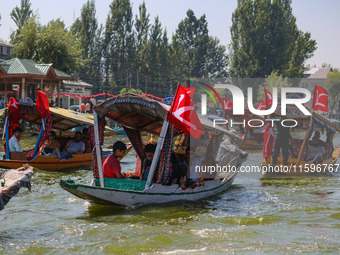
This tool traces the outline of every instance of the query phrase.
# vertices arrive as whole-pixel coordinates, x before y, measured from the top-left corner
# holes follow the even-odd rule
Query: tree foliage
[[[72,73],[78,66],[82,65],[82,61],[80,47],[79,43],[72,34],[67,31],[63,22],[59,19],[50,21],[47,26],[41,26],[34,17],[32,17],[20,31],[20,35],[18,37],[12,53],[12,57],[31,59],[43,63],[53,63],[53,67],[54,67],[63,71]]]
[[[226,77],[228,60],[226,53],[226,47],[221,45],[219,40],[209,35],[208,24],[205,15],[197,18],[192,10],[188,10],[186,16],[178,25],[176,32],[170,37],[157,16],[152,22],[144,2],[139,6],[137,15],[133,16],[131,0],[112,0],[107,18],[104,25],[99,25],[96,16],[95,0],[87,0],[81,9],[81,14],[68,30],[60,19],[53,21],[46,25],[41,25],[32,13],[29,0],[24,0],[22,8],[15,9],[17,13],[26,13],[30,18],[25,20],[19,28],[14,41],[13,57],[28,58],[39,62],[52,63],[56,68],[69,72],[73,72],[75,76],[93,85],[93,93],[105,92],[118,93],[124,89],[139,88],[146,92],[161,96],[171,93],[175,93],[178,83],[183,83],[190,78],[215,78]]]
[[[232,16],[230,55],[230,69],[232,77],[250,77],[263,78],[275,71],[279,74],[288,77],[302,77],[304,69],[304,64],[307,59],[313,56],[313,53],[316,49],[316,41],[311,39],[311,33],[299,31],[297,27],[295,18],[292,13],[291,0],[238,0],[238,6]]]
[[[339,113],[340,104],[339,99],[340,101],[340,71],[336,69],[327,74],[327,79],[325,83],[325,87],[328,93],[329,99],[330,109],[329,107],[329,111],[332,115],[337,105],[338,107],[338,111]]]
[[[114,0],[110,5],[109,15],[106,21],[104,36],[103,46],[105,62],[105,71],[104,75],[105,81],[105,86],[110,85],[114,87],[118,87],[119,91],[124,85],[128,87],[134,61],[135,54],[134,49],[134,38],[132,8],[131,4],[129,0]]]
[[[14,8],[10,14],[11,17],[17,26],[17,30],[12,33],[11,38],[12,43],[14,43],[16,41],[16,37],[20,34],[20,30],[24,27],[25,23],[32,17],[34,16],[33,14],[33,10],[31,9],[31,5],[30,0],[21,0],[21,3],[20,8],[17,6]]]
[[[257,93],[257,98],[258,102],[262,100],[265,101],[265,93],[264,89],[266,88],[271,94],[272,92],[274,87],[276,87],[279,93],[283,87],[291,87],[293,84],[289,81],[287,77],[285,77],[285,78],[276,71],[274,71],[271,75],[267,76],[262,85],[259,86]],[[280,93],[278,96],[278,102],[280,102]]]
[[[100,89],[99,87],[101,84],[102,70],[101,66],[102,52],[102,34],[103,28],[102,26],[98,28],[98,22],[96,16],[95,0],[88,0],[83,6],[81,10],[81,17],[76,19],[71,28],[71,32],[75,35],[78,41],[80,41],[82,56],[84,63],[77,71],[77,76],[81,79],[89,83],[94,85],[94,93],[98,93]]]

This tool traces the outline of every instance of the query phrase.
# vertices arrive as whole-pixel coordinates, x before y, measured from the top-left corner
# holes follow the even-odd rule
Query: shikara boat
[[[289,140],[289,152],[288,167],[282,168],[276,168],[278,172],[286,174],[297,174],[316,173],[335,172],[337,167],[336,163],[339,157],[339,146],[333,146],[333,140],[335,133],[340,131],[340,128],[326,118],[319,114],[310,110],[312,112],[312,116],[305,116],[296,106],[287,106],[287,111],[286,118],[297,120],[298,126],[294,127],[295,133],[304,134],[304,139],[291,137]],[[314,162],[314,158],[311,152],[311,140],[315,132],[321,132],[318,130],[327,134],[327,139],[323,141],[325,152],[321,161]],[[272,157],[267,157],[264,162],[261,163],[261,166],[267,166],[272,164]],[[281,113],[281,108],[279,105],[273,115],[279,118]],[[278,157],[277,166],[283,165],[283,157]],[[306,131],[306,126],[308,127]]]
[[[22,167],[17,169],[0,169],[0,211],[2,210],[12,197],[13,197],[19,192],[20,188],[25,187],[29,189],[30,191],[31,185],[30,180],[33,175],[33,169],[30,165],[26,165]]]
[[[173,138],[183,133],[177,127],[169,124],[166,120],[170,106],[149,98],[133,94],[124,94],[113,98],[107,99],[94,107],[96,144],[96,159],[97,165],[93,169],[95,178],[91,184],[81,184],[77,183],[72,180],[60,180],[61,187],[78,197],[94,203],[129,206],[141,204],[158,204],[178,201],[182,200],[189,201],[193,201],[213,196],[228,189],[236,177],[237,171],[231,171],[226,173],[222,176],[217,175],[203,179],[201,185],[194,188],[184,188],[177,184],[174,184],[169,180],[171,173],[169,162],[173,146]],[[104,118],[109,118],[122,125],[126,133],[130,140],[137,155],[137,160],[135,176],[139,176],[140,172],[140,163],[145,157],[143,150],[143,145],[140,134],[144,131],[159,136],[156,151],[151,165],[151,169],[147,180],[103,178],[102,165],[100,154],[100,124]],[[240,139],[222,127],[213,127],[213,123],[207,119],[200,118],[205,132],[209,132],[209,142],[204,155],[205,160],[215,162],[215,156],[225,134],[230,139]]]
[[[39,139],[47,138],[49,131],[52,128],[56,130],[64,131],[79,126],[84,125],[93,126],[94,122],[82,114],[78,114],[75,112],[60,108],[53,108],[49,108],[51,115],[46,121],[45,125],[45,130],[40,130],[40,134],[37,138],[37,144],[31,151],[17,152],[7,152],[3,159],[0,160],[0,166],[7,168],[17,168],[23,166],[24,164],[28,164],[33,167],[44,170],[61,170],[73,168],[88,168],[92,163],[92,145],[89,139],[83,141],[85,144],[85,153],[80,155],[74,155],[68,159],[59,159],[55,156],[43,156],[37,152],[39,152]],[[35,105],[19,105],[19,109],[23,116],[23,120],[38,125],[42,125],[42,120],[36,110]],[[61,146],[60,150],[61,152],[70,138],[60,137],[56,137],[57,141],[59,141]],[[109,152],[102,155],[105,158],[109,153]]]

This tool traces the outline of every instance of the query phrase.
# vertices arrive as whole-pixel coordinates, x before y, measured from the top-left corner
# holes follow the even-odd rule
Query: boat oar
[[[230,165],[232,163],[233,163],[234,160],[237,159],[238,156],[236,156],[228,162],[229,163],[225,165],[227,166]],[[229,175],[227,174],[224,178],[221,183],[222,183],[226,180]]]

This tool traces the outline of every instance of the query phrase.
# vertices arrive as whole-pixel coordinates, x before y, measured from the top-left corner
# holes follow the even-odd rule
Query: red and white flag
[[[36,103],[36,109],[42,119],[48,117],[50,114],[49,107],[49,103],[46,94],[38,90],[37,92],[38,92]]]
[[[14,123],[17,123],[21,118],[22,120],[23,116],[19,109],[19,105],[17,101],[16,101],[14,97],[11,97],[9,101],[8,109],[11,113],[11,118]]]
[[[311,107],[315,110],[320,110],[326,112],[328,112],[328,92],[323,88],[319,86],[315,86],[314,92],[313,103],[313,107]]]
[[[203,131],[203,128],[201,123],[196,112],[192,103],[192,99],[195,89],[190,87],[186,88],[183,87],[179,84],[172,104],[168,115],[167,120],[176,127],[182,131],[192,136],[193,138],[198,139]]]
[[[267,107],[273,106],[272,105],[273,98],[271,93],[266,89],[264,89],[265,91],[266,104],[266,108]]]
[[[269,156],[271,156],[273,149],[274,142],[275,138],[275,132],[271,124],[268,124],[265,130],[263,138],[264,142],[263,147],[263,157],[265,158]]]
[[[256,109],[259,110],[264,110],[266,107],[266,102],[262,101],[260,101],[257,106]]]
[[[232,100],[231,100],[224,98],[223,99],[223,107],[224,111],[225,111],[229,110],[233,108],[233,105]]]

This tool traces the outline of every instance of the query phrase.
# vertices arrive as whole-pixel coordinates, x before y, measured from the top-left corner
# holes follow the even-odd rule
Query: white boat
[[[90,202],[100,204],[112,204],[128,206],[143,204],[160,204],[178,201],[194,201],[203,199],[208,197],[213,196],[226,190],[230,187],[234,180],[237,173],[230,173],[230,175],[225,180],[221,179],[217,179],[204,182],[204,185],[191,189],[182,190],[179,186],[174,184],[169,186],[160,184],[153,184],[149,189],[145,190],[146,181],[123,179],[105,179],[105,187],[101,188],[98,182],[96,186],[77,184],[73,180],[61,181],[61,185],[64,189],[77,196]]]
[[[233,182],[237,174],[237,171],[225,172],[223,176],[219,175],[215,175],[211,178],[202,179],[201,185],[194,188],[190,187],[181,187],[177,184],[165,184],[168,172],[161,172],[162,165],[160,162],[168,157],[164,154],[159,155],[162,148],[166,148],[172,140],[167,140],[167,136],[172,137],[181,134],[181,131],[175,127],[168,127],[166,119],[170,106],[164,104],[148,98],[133,94],[125,94],[117,97],[108,99],[94,107],[96,144],[97,158],[97,169],[93,169],[95,178],[91,184],[81,184],[77,183],[72,180],[61,180],[60,186],[76,196],[91,202],[101,204],[111,204],[127,206],[142,204],[159,204],[180,201],[194,201],[210,197],[227,190]],[[103,178],[101,157],[97,154],[101,151],[99,145],[100,129],[103,133],[103,128],[99,126],[104,124],[103,118],[110,118],[123,126],[138,156],[143,160],[143,155],[140,133],[144,131],[160,136],[148,178],[148,180]],[[213,151],[217,151],[224,135],[237,140],[239,138],[223,128],[213,127],[213,123],[206,119],[201,119],[204,130],[209,133],[210,141],[205,156],[206,157]],[[157,171],[157,181],[153,180],[153,169]],[[236,155],[230,162],[234,162],[237,157]],[[217,148],[210,147],[217,144]],[[216,153],[212,159],[215,160]],[[213,143],[211,139],[216,139]],[[157,163],[159,167],[156,170]],[[219,143],[215,143],[218,139]]]

